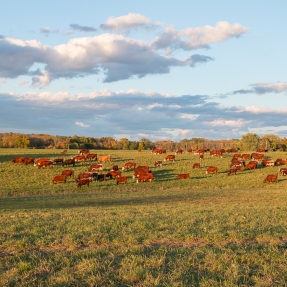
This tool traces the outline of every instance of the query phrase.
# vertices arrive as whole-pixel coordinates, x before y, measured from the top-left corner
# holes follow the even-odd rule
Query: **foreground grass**
[[[287,278],[286,250],[287,246],[286,200],[287,194],[284,190],[267,191],[263,189],[243,190],[192,190],[176,190],[137,192],[96,192],[92,194],[75,194],[13,198],[2,198],[0,202],[0,263],[0,286],[286,286]]]

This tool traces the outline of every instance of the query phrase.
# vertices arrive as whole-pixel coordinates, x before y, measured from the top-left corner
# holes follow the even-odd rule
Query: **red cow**
[[[52,183],[54,183],[61,182],[66,183],[66,176],[64,175],[58,175],[54,177],[52,181]]]
[[[259,148],[258,147],[257,152],[265,152],[265,149],[263,148]]]
[[[197,168],[201,168],[201,167],[200,163],[194,163],[193,165],[193,169]]]
[[[154,181],[154,177],[153,177],[152,173],[145,173],[147,174],[143,174],[139,175],[138,180],[137,178],[137,183],[147,181],[153,182]]]
[[[240,157],[243,159],[250,159],[251,155],[250,157],[250,154],[242,154]]]
[[[48,166],[53,167],[53,161],[51,160],[45,160],[47,161],[43,161],[39,163],[38,164],[38,168],[47,167]]]
[[[264,154],[253,153],[251,156],[253,160],[263,160],[264,158]]]
[[[229,176],[232,175],[236,175],[237,169],[238,168],[231,168],[228,173],[227,175]]]
[[[67,153],[67,150],[66,149],[62,151],[61,154],[63,154]]]
[[[141,152],[141,149],[138,149],[138,152]]]
[[[51,159],[47,158],[41,158],[37,159],[34,163],[34,166],[36,166],[40,164],[40,163],[44,161],[48,161]]]
[[[10,161],[13,163],[22,163],[25,158],[23,157],[17,157],[13,159]]]
[[[181,154],[185,151],[183,149],[179,149],[174,153],[177,154]]]
[[[139,166],[135,169],[134,173],[133,178],[137,177],[142,174],[145,174],[150,172],[149,169],[149,167],[147,166]]]
[[[116,182],[117,186],[119,183],[125,183],[126,185],[127,181],[127,177],[125,176],[120,176],[118,177],[117,177]]]
[[[193,152],[192,148],[190,148],[186,151],[189,153]]]
[[[76,162],[82,162],[82,163],[86,161],[86,157],[83,155],[76,155],[78,156],[74,156],[73,158],[75,161]]]
[[[262,163],[263,166],[273,166],[274,168],[275,164],[275,161],[273,160],[263,160]]]
[[[88,149],[82,149],[77,152],[82,155],[90,153],[90,150]]]
[[[277,182],[278,175],[277,174],[273,174],[271,175],[266,175],[268,176],[264,179],[263,183],[270,182]]]
[[[160,160],[156,161],[155,160],[154,167],[159,167],[160,166],[161,168],[162,164],[162,161],[158,161]]]
[[[287,162],[287,160],[281,159],[276,159],[275,164],[276,165],[285,165]]]
[[[86,159],[89,160],[93,160],[97,161],[97,154],[91,153],[89,153],[86,155]]]
[[[86,185],[89,187],[90,180],[88,179],[82,179],[78,181],[77,184],[78,188],[81,188],[81,186]]]
[[[72,170],[64,170],[62,171],[62,175],[63,175],[67,177],[69,176],[71,179],[71,177],[74,178],[74,171]]]
[[[134,162],[127,162],[127,164],[126,162],[122,168],[122,170],[127,170],[131,168],[135,169],[136,167],[136,163]]]
[[[185,173],[187,174],[180,174],[176,176],[177,178],[182,179],[190,179],[190,177],[189,173]]]
[[[167,155],[164,160],[165,161],[173,161],[174,163],[175,159],[175,155]]]
[[[246,166],[245,164],[244,169],[256,169],[257,167],[258,162],[256,161],[253,161],[249,162]]]
[[[23,164],[27,165],[28,164],[34,164],[34,158],[25,158],[24,157]]]
[[[92,164],[89,168],[88,170],[89,172],[94,170],[97,171],[102,171],[103,169],[103,168],[102,164]]]
[[[287,175],[282,173],[286,173],[287,172],[287,168],[280,168],[279,171],[282,175]]]
[[[99,174],[92,172],[82,172],[84,173],[80,173],[77,177],[76,180],[77,182],[82,180],[83,179],[88,179],[89,181],[93,181],[96,177],[97,179],[97,175]]]
[[[111,180],[111,178],[115,178],[121,176],[121,171],[117,170],[118,171],[111,171],[106,174],[106,177],[109,177]]]
[[[211,166],[207,168],[206,173],[207,174],[212,173],[216,173],[217,175],[218,171],[218,168],[214,166]]]

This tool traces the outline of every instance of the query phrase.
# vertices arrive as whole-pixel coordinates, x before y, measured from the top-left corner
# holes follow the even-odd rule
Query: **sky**
[[[200,137],[211,139],[240,139],[245,133],[272,134],[287,138],[287,34],[286,1],[226,1],[221,0],[197,1],[132,1],[128,0],[82,1],[51,0],[46,2],[31,0],[20,1],[12,0],[0,0],[1,9],[0,28],[0,132],[12,132],[28,134],[47,134],[51,135],[126,138],[133,140],[147,138],[152,141],[165,140],[179,140]]]

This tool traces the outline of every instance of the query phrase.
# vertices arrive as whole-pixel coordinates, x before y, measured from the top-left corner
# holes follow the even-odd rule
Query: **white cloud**
[[[81,127],[85,127],[83,128],[89,127],[89,125],[87,125],[79,121],[76,121],[75,124]]]

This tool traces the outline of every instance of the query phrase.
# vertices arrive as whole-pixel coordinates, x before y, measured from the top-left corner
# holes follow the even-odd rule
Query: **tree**
[[[253,133],[248,133],[244,135],[243,135],[240,141],[240,144],[241,150],[252,151],[256,151],[259,146],[260,137],[257,134]]]
[[[277,148],[281,148],[279,146],[281,143],[281,138],[279,136],[272,134],[264,134],[260,141],[260,147],[261,147],[267,150],[271,150],[269,149],[276,150]]]
[[[152,148],[154,145],[155,144],[148,139],[144,138],[143,137],[140,141],[140,142],[143,147],[143,148],[140,149],[152,149]]]

